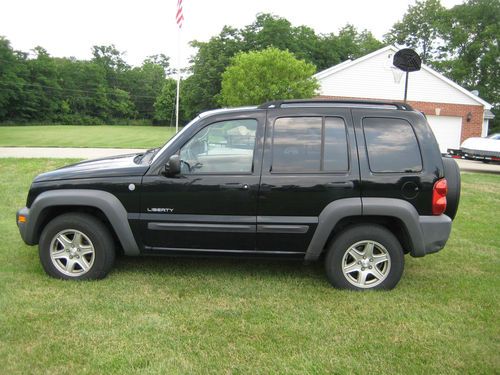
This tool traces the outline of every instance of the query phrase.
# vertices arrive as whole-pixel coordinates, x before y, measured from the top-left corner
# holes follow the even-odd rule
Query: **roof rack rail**
[[[395,109],[409,111],[413,111],[413,108],[407,103],[384,101],[368,100],[344,100],[322,99],[301,99],[299,100],[283,100],[271,101],[261,104],[257,109],[283,108],[304,107],[322,107],[335,106],[358,107],[386,108],[391,107]]]

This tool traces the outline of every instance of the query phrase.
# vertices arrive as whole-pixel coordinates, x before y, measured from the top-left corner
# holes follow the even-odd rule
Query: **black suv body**
[[[402,276],[405,252],[417,258],[442,249],[450,234],[452,221],[457,210],[460,190],[460,177],[455,161],[441,158],[438,145],[424,115],[401,103],[319,101],[273,101],[257,107],[219,110],[203,113],[186,126],[164,146],[144,153],[83,162],[37,176],[32,183],[25,208],[18,211],[17,222],[23,240],[30,245],[39,244],[40,257],[46,271],[53,276],[71,279],[104,278],[113,263],[116,243],[127,255],[157,254],[180,255],[281,256],[316,261],[324,254],[328,278],[334,286],[353,289],[393,288]]]

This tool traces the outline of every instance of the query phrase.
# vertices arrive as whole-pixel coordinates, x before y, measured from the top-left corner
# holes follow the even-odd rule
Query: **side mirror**
[[[171,155],[164,169],[164,174],[168,176],[173,176],[179,174],[181,169],[181,162],[179,156],[180,155]]]

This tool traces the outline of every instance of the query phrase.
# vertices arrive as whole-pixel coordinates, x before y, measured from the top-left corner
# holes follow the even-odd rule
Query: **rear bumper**
[[[31,235],[30,237],[29,230],[29,220],[30,222],[29,213],[29,208],[25,207],[17,211],[16,216],[16,221],[21,237],[26,244],[31,245],[35,245],[35,244]],[[27,219],[23,222],[19,222],[19,217],[20,215],[24,216]]]
[[[446,215],[441,215],[437,216],[419,216],[419,223],[422,234],[424,249],[424,254],[418,254],[421,256],[437,252],[443,249],[450,235],[451,231],[452,222],[451,218]]]

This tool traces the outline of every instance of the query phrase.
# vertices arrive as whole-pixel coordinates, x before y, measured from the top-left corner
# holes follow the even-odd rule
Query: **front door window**
[[[180,150],[181,170],[183,174],[230,174],[251,173],[253,168],[253,157],[257,125],[257,121],[253,119],[245,119],[243,120],[232,120],[217,122],[203,128],[188,141]]]

